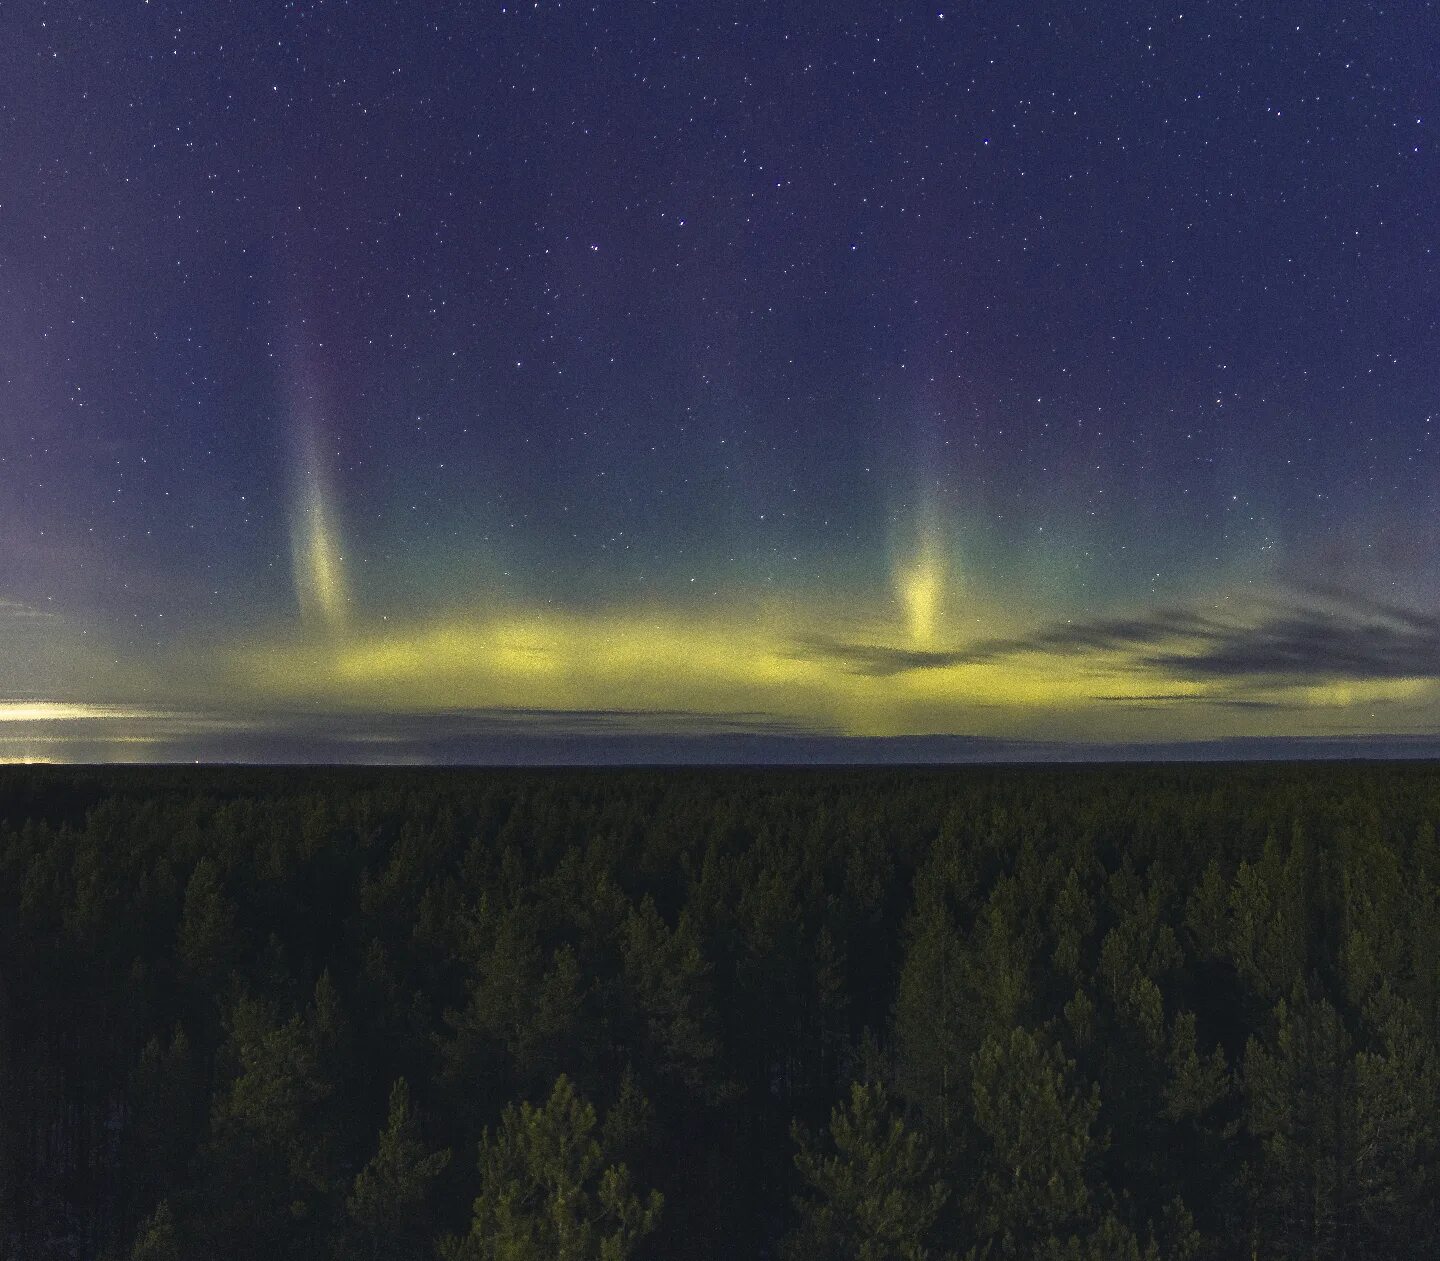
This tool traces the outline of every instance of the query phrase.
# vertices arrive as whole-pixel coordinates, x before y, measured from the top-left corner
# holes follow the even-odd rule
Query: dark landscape
[[[1440,1243],[1440,766],[1352,764],[840,770],[579,770],[6,768],[0,776],[0,1236],[6,1257],[209,1258],[1343,1258],[1432,1257]]]

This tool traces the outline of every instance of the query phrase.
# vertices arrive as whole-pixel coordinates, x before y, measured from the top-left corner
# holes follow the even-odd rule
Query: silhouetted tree
[[[936,1225],[950,1190],[934,1173],[932,1157],[920,1133],[908,1129],[891,1108],[882,1085],[853,1084],[848,1101],[832,1110],[827,1143],[822,1146],[797,1123],[791,1133],[799,1149],[794,1159],[807,1193],[797,1200],[800,1221],[787,1240],[787,1255],[799,1261],[921,1261],[942,1255],[933,1247]]]
[[[380,1134],[377,1151],[356,1177],[345,1207],[353,1225],[354,1250],[347,1254],[404,1261],[430,1255],[430,1224],[426,1201],[430,1183],[449,1164],[450,1150],[428,1152],[421,1138],[419,1123],[412,1108],[407,1082],[398,1078],[391,1091],[386,1125]]]
[[[568,1078],[561,1075],[544,1105],[508,1106],[497,1129],[482,1140],[479,1157],[481,1182],[468,1235],[445,1241],[441,1252],[448,1261],[623,1261],[656,1226],[663,1205],[658,1191],[642,1198],[632,1189],[627,1166],[612,1163],[596,1138],[595,1108],[578,1096]]]

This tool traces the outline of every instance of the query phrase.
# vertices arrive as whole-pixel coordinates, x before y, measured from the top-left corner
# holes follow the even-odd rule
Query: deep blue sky
[[[1440,16],[1430,4],[965,5],[117,3],[7,5],[0,24],[0,709],[10,705],[0,756],[62,756],[110,739],[121,756],[210,754],[220,726],[261,745],[301,714],[350,740],[403,713],[411,752],[452,740],[456,710],[590,740],[590,713],[656,742],[740,728],[792,736],[944,734],[1067,742],[1427,734],[1437,728],[1440,225],[1435,133]]]

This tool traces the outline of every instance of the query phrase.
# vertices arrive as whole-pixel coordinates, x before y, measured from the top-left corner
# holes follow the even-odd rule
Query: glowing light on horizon
[[[457,707],[513,707],[575,712],[629,710],[718,714],[748,711],[821,729],[857,735],[933,733],[990,726],[1001,714],[1087,706],[1097,688],[1112,694],[1139,693],[1155,684],[1132,673],[1127,659],[1031,657],[912,670],[881,677],[810,646],[828,623],[804,618],[767,618],[743,608],[684,615],[615,610],[584,615],[537,608],[511,610],[352,630],[328,644],[274,642],[246,647],[231,660],[238,685],[263,697],[261,704],[341,705],[363,711],[436,711]]]
[[[108,719],[157,718],[168,716],[158,711],[109,705],[48,700],[0,700],[0,723],[22,723]]]

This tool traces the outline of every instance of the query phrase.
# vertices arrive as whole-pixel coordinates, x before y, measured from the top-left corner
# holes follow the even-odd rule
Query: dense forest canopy
[[[0,1255],[159,1258],[977,1258],[1433,1257],[1440,1243],[1440,767],[1333,765],[1035,769],[499,771],[6,768],[0,776]]]

